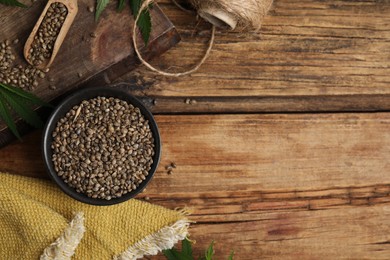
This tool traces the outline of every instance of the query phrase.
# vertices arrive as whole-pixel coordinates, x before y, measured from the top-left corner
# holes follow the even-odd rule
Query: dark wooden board
[[[121,12],[116,12],[116,3],[110,4],[103,13],[99,21],[95,22],[93,13],[88,11],[88,7],[94,6],[95,0],[80,0],[78,4],[79,10],[74,22],[55,60],[45,78],[39,81],[39,86],[32,92],[46,101],[50,101],[82,85],[103,85],[132,70],[137,65],[137,61],[131,39],[133,20],[129,7],[127,7]],[[37,1],[26,9],[0,6],[0,22],[1,26],[0,41],[19,39],[19,43],[12,45],[17,57],[15,64],[27,65],[22,54],[24,44],[47,1]],[[164,52],[176,44],[180,38],[173,25],[156,4],[151,11],[153,28],[149,44],[145,46],[140,36],[138,40],[145,57],[150,59]],[[14,138],[4,123],[0,120],[0,147],[3,146]],[[21,121],[18,125],[22,132],[27,132]],[[50,84],[56,85],[55,91],[48,88]],[[54,82],[49,82],[48,78],[52,78]],[[90,37],[93,32],[96,37]]]

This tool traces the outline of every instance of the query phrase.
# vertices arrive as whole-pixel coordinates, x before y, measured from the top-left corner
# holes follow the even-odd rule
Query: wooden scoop
[[[49,0],[37,22],[34,27],[29,37],[26,42],[24,49],[24,56],[28,63],[40,69],[46,69],[51,65],[55,58],[62,44],[69,29],[73,22],[78,10],[77,0]],[[34,39],[43,20],[49,8],[53,3],[62,3],[66,7],[68,12],[63,24],[58,34],[54,44],[50,58],[46,59],[40,64],[37,66],[33,64],[28,58]]]

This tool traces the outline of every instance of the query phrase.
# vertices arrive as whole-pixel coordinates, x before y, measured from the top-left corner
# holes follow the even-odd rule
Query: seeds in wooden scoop
[[[73,107],[58,123],[52,135],[53,141],[51,147],[53,151],[52,159],[55,171],[69,186],[74,188],[77,192],[85,194],[89,197],[109,200],[113,198],[118,198],[136,189],[147,178],[153,162],[154,148],[154,140],[148,122],[137,108],[125,101],[114,98],[97,97],[93,99],[84,101],[79,105]]]
[[[44,78],[46,73],[29,65],[25,66],[19,65],[13,65],[16,58],[12,51],[12,48],[9,40],[0,43],[0,82],[11,85],[20,87],[21,88],[31,90],[38,86],[38,78]]]
[[[68,13],[68,11],[65,5],[61,3],[53,3],[49,7],[35,36],[31,46],[30,53],[28,59],[33,65],[38,66],[51,57],[54,45],[58,35],[65,20]]]

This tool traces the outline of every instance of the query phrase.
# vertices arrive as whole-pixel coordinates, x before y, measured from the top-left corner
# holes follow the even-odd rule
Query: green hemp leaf
[[[207,250],[206,249],[205,256],[205,260],[212,260],[212,258],[215,252],[213,246],[214,248],[214,241],[212,241],[212,242]]]
[[[148,9],[141,11],[137,24],[137,25],[141,33],[143,39],[146,45],[148,42],[150,37],[152,26],[150,13]],[[101,14],[107,6],[110,0],[97,0],[96,10],[95,15],[95,19],[97,22]],[[130,5],[133,17],[134,16],[135,18],[139,14],[141,6],[142,6],[143,0],[130,0]],[[118,11],[122,11],[124,8],[125,4],[125,0],[119,0],[118,3],[118,8],[117,6]],[[4,1],[5,0],[0,0],[0,1]]]
[[[28,7],[22,3],[21,3],[16,0],[0,0],[0,4],[6,5],[8,6],[12,6],[23,7],[25,7],[23,8]]]
[[[151,17],[149,11],[146,9],[141,12],[138,20],[137,25],[139,28],[142,36],[145,43],[146,44],[148,43],[150,36],[152,24],[151,23]],[[133,16],[135,17],[139,14],[142,3],[143,0],[131,0],[130,4]]]
[[[36,113],[36,112],[31,109],[30,106],[31,105],[51,106],[34,95],[21,89],[2,83],[0,83],[0,119],[2,119],[10,129],[15,136],[19,139],[21,138],[11,114],[12,110],[29,124],[37,128],[43,127],[43,122]]]
[[[125,0],[119,0],[118,3],[118,9],[117,7],[118,11],[122,11],[124,8],[125,4]]]
[[[99,18],[104,9],[106,8],[109,2],[109,0],[97,0],[97,3],[95,15],[95,21],[98,21]]]
[[[191,242],[187,239],[186,239],[182,241],[182,250],[180,251],[174,248],[167,250],[163,250],[163,253],[168,260],[194,260]],[[213,260],[213,257],[215,253],[214,248],[214,241],[212,241],[212,242],[206,251],[204,256],[199,257],[199,260]],[[234,252],[235,251],[232,251],[228,258],[228,260],[233,260]]]

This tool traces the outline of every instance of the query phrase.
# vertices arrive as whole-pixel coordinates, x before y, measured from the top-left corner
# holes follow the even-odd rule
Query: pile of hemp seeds
[[[45,78],[45,72],[48,72],[48,70],[43,71],[34,67],[30,65],[25,66],[19,65],[14,66],[14,62],[16,58],[14,54],[12,49],[12,45],[18,44],[19,40],[17,39],[11,43],[8,39],[0,43],[0,82],[11,85],[19,87],[26,90],[34,90],[38,85],[38,79]]]
[[[141,113],[140,109],[122,100],[116,98],[98,97],[93,99],[82,101],[80,105],[76,105],[59,120],[52,134],[53,141],[51,147],[53,152],[52,159],[56,173],[71,187],[89,197],[108,200],[120,197],[136,189],[147,177],[153,163],[154,149],[154,138],[148,122]]]
[[[51,57],[55,42],[66,18],[68,11],[65,5],[61,3],[56,2],[51,4],[47,11],[43,20],[33,41],[28,58],[29,62],[34,65],[14,65],[15,59],[15,55],[12,49],[12,45],[17,45],[20,40],[16,39],[11,43],[8,39],[0,43],[0,82],[22,88],[23,89],[31,91],[35,89],[39,84],[39,80],[44,78],[49,69],[42,70],[35,67],[38,66]],[[55,89],[54,85],[50,84],[49,89]],[[47,79],[52,83],[53,79]]]

